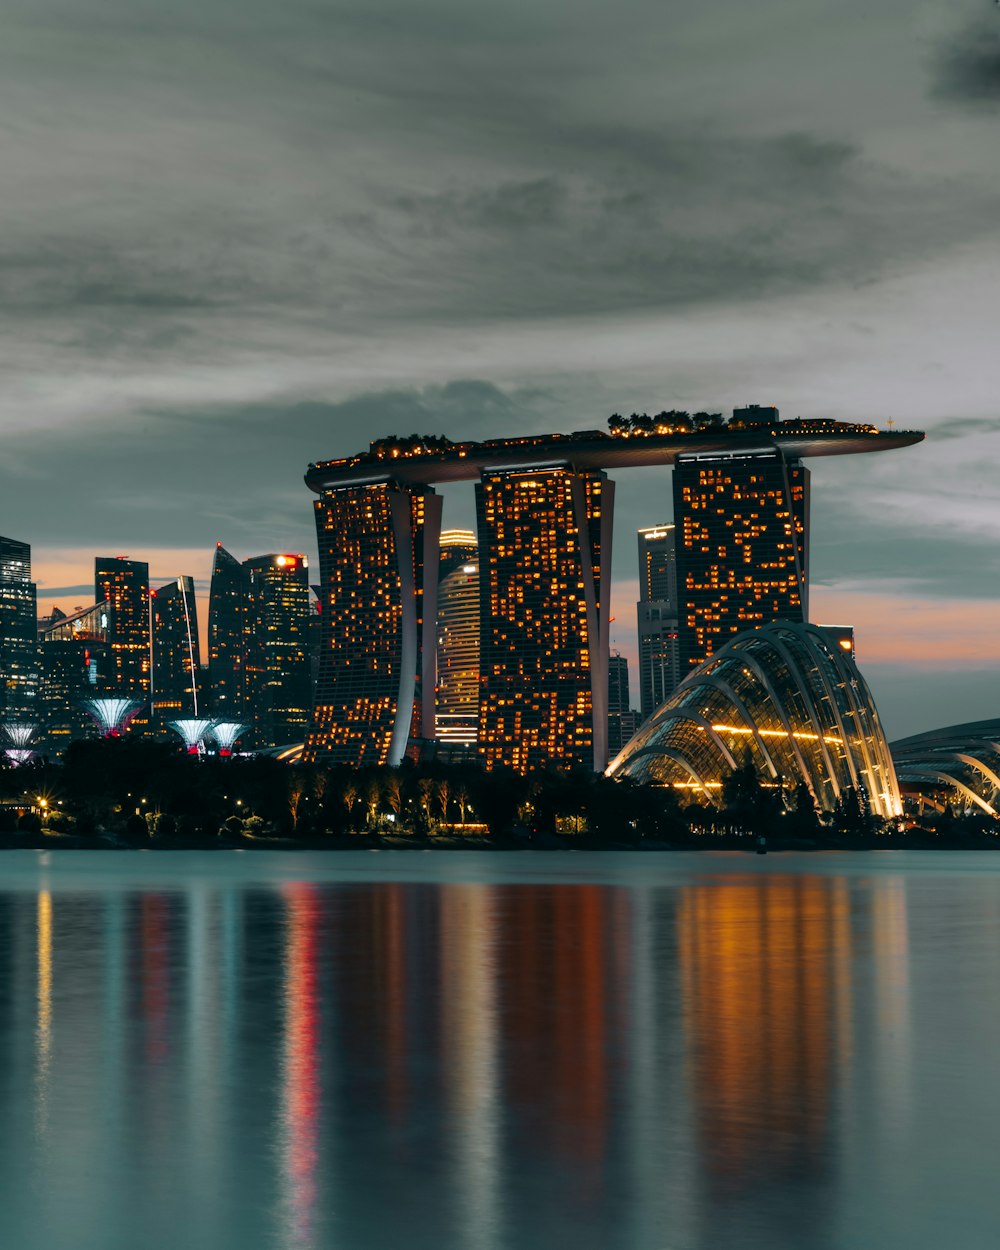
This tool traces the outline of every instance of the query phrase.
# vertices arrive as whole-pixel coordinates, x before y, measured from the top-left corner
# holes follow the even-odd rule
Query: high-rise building
[[[738,633],[778,621],[805,622],[808,614],[808,551],[809,473],[799,460],[787,457],[777,445],[756,450],[688,453],[677,457],[673,478],[674,516],[679,536],[677,556],[681,677]]]
[[[627,658],[619,654],[609,656],[608,735],[608,760],[613,760],[635,733],[638,726],[638,716],[631,706],[629,675]]]
[[[441,531],[440,542],[440,556],[439,581],[443,583],[444,579],[455,569],[478,560],[478,544],[474,531],[462,529],[450,529]]]
[[[359,765],[400,763],[411,739],[433,738],[437,648],[436,633],[441,497],[428,487],[385,480],[324,490],[315,502],[321,581],[322,648],[313,715],[304,758]]]
[[[676,530],[674,524],[664,524],[638,530],[638,548],[640,583],[640,597],[637,607],[639,658],[639,698],[642,720],[647,719],[672,692],[680,680],[677,583]]]
[[[72,740],[93,735],[92,717],[84,706],[84,701],[108,694],[113,688],[113,660],[108,639],[109,617],[106,605],[102,603],[65,614],[56,607],[49,617],[39,623],[40,705],[40,749],[52,755],[61,754]]]
[[[304,742],[311,715],[311,691],[309,649],[309,620],[313,610],[306,557],[300,553],[272,553],[243,561],[248,574],[251,624],[251,642],[247,667],[253,742],[259,748]]]
[[[194,583],[191,577],[183,576],[151,593],[153,643],[153,709],[161,723],[179,717],[198,717],[201,698],[200,648]]]
[[[215,717],[222,720],[249,724],[251,720],[247,671],[251,631],[250,600],[250,581],[248,572],[236,558],[219,543],[214,556],[210,587],[208,619],[208,679],[210,710]]]
[[[546,766],[604,769],[607,755],[608,635],[611,539],[614,486],[603,472],[546,467],[483,471],[476,488],[480,552],[481,618],[481,685],[478,740],[487,767],[504,764],[522,772]]]
[[[39,716],[39,684],[37,642],[37,604],[36,587],[31,578],[30,545],[0,536],[0,721],[36,723]]]
[[[95,601],[107,604],[108,620],[107,638],[112,658],[114,694],[146,701],[150,695],[151,661],[151,618],[148,563],[120,557],[98,557],[95,562]]]
[[[480,682],[480,584],[478,560],[473,557],[451,569],[441,582],[439,590],[436,725],[437,741],[472,746],[477,739]]]

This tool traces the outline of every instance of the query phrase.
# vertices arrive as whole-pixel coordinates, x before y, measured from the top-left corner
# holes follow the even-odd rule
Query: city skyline
[[[851,620],[879,702],[900,733],[988,714],[1000,688],[994,541],[997,365],[992,335],[1000,174],[992,155],[1000,98],[996,6],[977,0],[945,6],[805,0],[791,22],[786,4],[631,0],[615,14],[584,0],[570,29],[552,4],[403,6],[383,0],[384,21],[363,21],[344,4],[243,5],[237,43],[221,6],[177,4],[163,21],[143,23],[123,0],[78,0],[70,22],[55,0],[12,5],[0,59],[21,127],[8,136],[4,263],[8,278],[0,334],[10,366],[0,402],[2,530],[32,543],[42,607],[82,605],[94,552],[123,550],[148,564],[155,584],[195,576],[202,623],[212,544],[316,553],[298,476],[311,457],[353,452],[359,429],[431,429],[455,438],[598,425],[609,412],[776,403],[786,413],[915,425],[928,431],[929,447],[900,466],[815,467],[814,618]],[[619,533],[669,519],[658,474],[646,471],[619,507]],[[613,615],[630,617],[637,574],[626,543],[617,544]],[[473,505],[445,500],[446,525],[471,525]]]

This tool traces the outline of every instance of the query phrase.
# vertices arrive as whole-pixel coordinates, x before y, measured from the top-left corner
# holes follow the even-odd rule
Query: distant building
[[[440,542],[440,559],[439,578],[441,582],[455,569],[478,560],[478,545],[476,537],[472,530],[458,529],[450,529],[441,531]]]
[[[440,560],[441,496],[424,485],[406,486],[387,480],[323,491],[314,504],[320,568],[320,611],[322,642],[314,710],[303,758],[345,764],[400,764],[411,740],[433,738],[437,655],[437,579]]]
[[[804,623],[808,614],[808,560],[809,472],[798,460],[789,458],[776,446],[759,450],[689,453],[679,456],[673,474],[674,517],[677,528],[678,629],[682,678],[738,633],[777,621]]]
[[[312,706],[309,654],[309,621],[313,612],[306,557],[299,553],[274,553],[245,560],[243,564],[248,574],[251,633],[247,670],[253,745],[259,749],[303,742],[309,724]]]
[[[39,715],[39,682],[36,631],[37,598],[35,585],[31,578],[31,556],[29,544],[0,536],[0,722],[37,722]]]
[[[463,563],[452,567],[442,581],[439,589],[436,724],[436,739],[441,743],[472,745],[477,741],[480,682],[480,581],[478,560],[473,556]],[[442,552],[442,568],[445,562]]]
[[[608,733],[608,760],[613,760],[635,733],[639,724],[639,718],[636,712],[632,709],[629,682],[628,662],[626,657],[617,654],[609,656]]]
[[[108,620],[107,638],[112,658],[114,693],[147,702],[150,694],[151,660],[151,620],[148,563],[120,557],[98,557],[95,562],[95,602],[107,604]]]
[[[522,772],[548,766],[604,769],[607,758],[608,626],[610,579],[609,559],[614,486],[601,471],[576,472],[562,466],[484,471],[476,488],[480,550],[481,622],[481,688],[478,735],[480,752],[487,767],[505,765]]]
[[[854,626],[845,625],[817,625],[816,627],[833,642],[853,660],[855,659],[855,643]]]
[[[676,529],[672,523],[638,530],[638,546],[640,581],[640,597],[637,607],[639,655],[639,699],[642,720],[648,718],[676,686],[680,679],[678,624]]]
[[[251,629],[249,573],[237,559],[219,543],[214,556],[210,587],[208,618],[208,676],[209,704],[212,715],[221,720],[248,724],[252,722],[247,669],[249,657]]]
[[[114,687],[114,666],[108,637],[109,617],[107,606],[102,603],[77,610],[68,615],[56,608],[39,623],[40,709],[39,750],[52,755],[61,754],[70,742],[79,738],[93,736],[93,721],[83,702],[108,694]]]
[[[200,686],[201,676],[200,646],[194,582],[190,576],[183,576],[151,593],[153,648],[152,707],[160,723],[181,717],[196,717],[203,711]]]

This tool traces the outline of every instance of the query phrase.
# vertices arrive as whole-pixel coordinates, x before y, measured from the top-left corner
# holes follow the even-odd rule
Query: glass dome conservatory
[[[901,814],[900,795],[893,763],[870,691],[852,659],[815,625],[776,623],[739,635],[691,673],[647,721],[608,768],[608,775],[691,790],[703,801],[721,802],[722,778],[751,759],[763,782],[794,787],[804,781],[822,811],[832,811],[845,790],[865,795],[873,814],[886,818]]]

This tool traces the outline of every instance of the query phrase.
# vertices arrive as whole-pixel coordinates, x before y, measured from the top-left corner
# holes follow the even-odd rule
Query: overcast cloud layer
[[[610,412],[774,402],[786,413],[916,424],[930,433],[923,447],[891,455],[814,462],[813,569],[818,609],[859,625],[859,655],[894,734],[995,712],[1000,689],[988,626],[995,597],[999,441],[996,289],[1000,286],[1000,11],[990,2],[651,0],[483,3],[478,0],[285,1],[6,0],[0,46],[0,349],[0,531],[32,542],[43,591],[76,601],[98,551],[154,551],[162,575],[204,575],[217,538],[240,554],[284,547],[312,550],[310,499],[300,480],[307,461],[353,451],[380,434],[417,430],[459,436],[598,426]],[[618,494],[616,573],[618,645],[630,652],[635,527],[670,516],[667,476],[642,470]],[[471,522],[470,493],[448,492],[448,521]],[[946,656],[948,679],[930,675]]]

